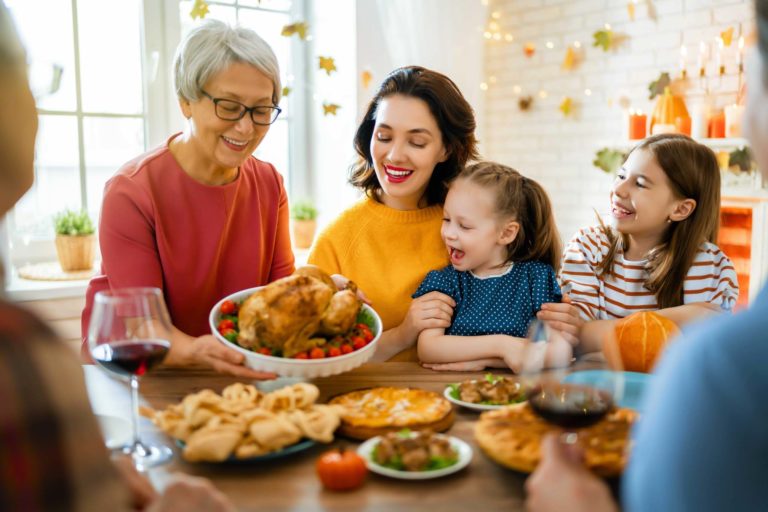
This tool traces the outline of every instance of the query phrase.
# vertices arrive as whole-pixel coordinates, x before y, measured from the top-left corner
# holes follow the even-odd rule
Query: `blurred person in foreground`
[[[111,462],[88,400],[82,371],[75,355],[38,318],[0,298],[0,395],[3,403],[0,414],[0,510],[16,511],[71,510],[94,510],[209,511],[232,510],[232,506],[207,480],[179,475],[159,496],[144,477],[135,472],[127,458]],[[0,0],[0,217],[6,214],[33,183],[34,144],[38,125],[36,108],[27,80],[25,55],[5,4]]]
[[[657,376],[645,404],[646,413],[638,424],[631,458],[622,483],[622,506],[629,511],[708,510],[765,510],[768,505],[768,441],[763,404],[768,393],[768,346],[764,334],[768,329],[768,286],[763,288],[749,309],[738,314],[718,317],[691,326],[669,350],[657,368]],[[618,509],[606,484],[583,468],[578,450],[563,444],[555,435],[544,440],[541,463],[527,482],[527,509],[534,511],[605,511]],[[753,153],[763,177],[768,179],[768,0],[756,0],[756,12],[758,43],[747,61],[747,106],[744,120]]]

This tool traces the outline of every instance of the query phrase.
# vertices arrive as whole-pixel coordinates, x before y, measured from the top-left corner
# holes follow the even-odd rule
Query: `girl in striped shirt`
[[[715,312],[732,310],[738,296],[737,277],[732,263],[715,244],[719,227],[720,175],[715,155],[710,149],[683,135],[664,134],[650,137],[633,149],[618,174],[610,192],[612,227],[608,227],[599,219],[601,225],[580,230],[573,238],[565,251],[560,276],[564,303],[543,305],[539,318],[578,341],[583,352],[600,350],[604,334],[613,328],[616,320],[638,311],[653,310],[680,325]]]

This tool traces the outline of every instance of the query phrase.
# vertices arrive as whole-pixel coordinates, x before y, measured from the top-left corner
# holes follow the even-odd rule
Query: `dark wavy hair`
[[[757,32],[757,44],[763,66],[763,79],[766,84],[768,84],[768,0],[756,0],[755,5]]]
[[[464,167],[467,162],[478,159],[477,141],[474,134],[476,123],[473,110],[453,81],[443,74],[419,66],[409,66],[396,69],[386,77],[368,106],[366,113],[354,137],[354,147],[360,158],[358,162],[351,167],[349,181],[352,185],[365,191],[368,196],[375,198],[381,187],[373,167],[373,160],[370,151],[370,143],[373,133],[378,106],[383,99],[396,94],[420,99],[426,103],[439,128],[449,158],[437,164],[428,184],[424,197],[428,205],[443,204],[447,193],[447,185]]]

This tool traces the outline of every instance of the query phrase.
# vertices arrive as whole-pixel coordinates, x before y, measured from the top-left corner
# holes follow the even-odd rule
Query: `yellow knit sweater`
[[[404,319],[412,300],[411,296],[428,272],[448,265],[448,255],[440,235],[440,230],[443,210],[441,205],[410,211],[400,211],[381,204],[370,198],[365,198],[343,213],[319,235],[309,255],[308,262],[318,266],[330,274],[339,273],[354,281],[372,302],[372,306],[381,317],[385,331],[398,326]],[[397,355],[393,360],[416,360],[414,349]]]

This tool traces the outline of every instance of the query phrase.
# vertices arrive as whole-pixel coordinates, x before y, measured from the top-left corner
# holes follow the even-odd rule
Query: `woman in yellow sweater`
[[[470,161],[478,158],[473,110],[454,83],[445,75],[420,67],[413,66],[396,69],[387,76],[369,106],[353,142],[361,161],[351,169],[350,183],[364,191],[365,197],[343,213],[320,234],[309,256],[309,262],[332,274],[341,273],[358,284],[382,318],[384,331],[375,356],[376,360],[416,360],[414,345],[419,333],[425,328],[447,328],[450,324],[455,302],[448,296],[434,291],[412,301],[410,297],[429,270],[447,266],[448,256],[440,235],[447,184]]]

